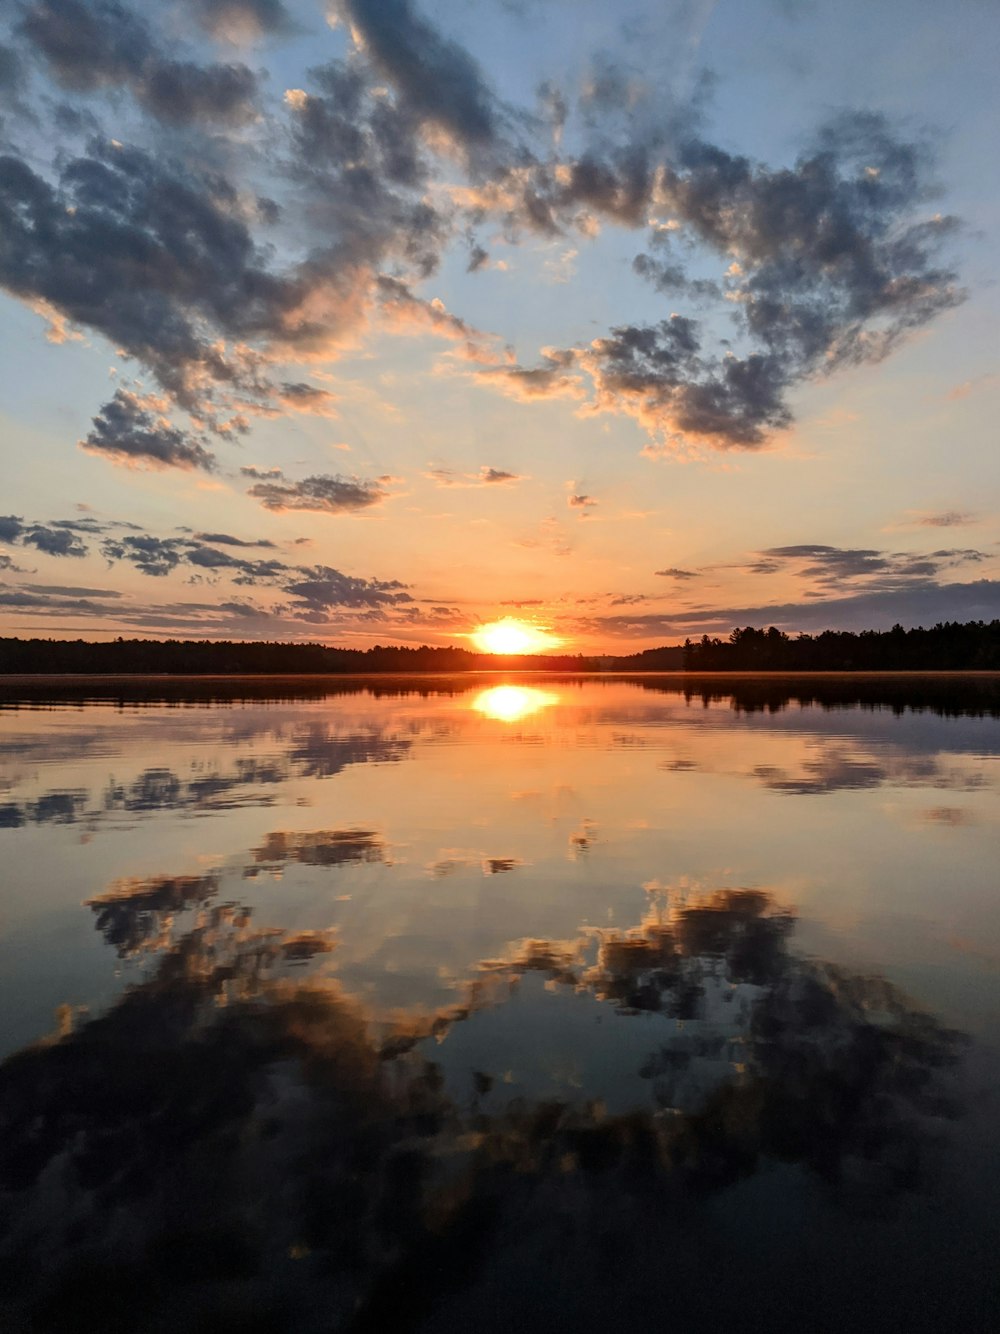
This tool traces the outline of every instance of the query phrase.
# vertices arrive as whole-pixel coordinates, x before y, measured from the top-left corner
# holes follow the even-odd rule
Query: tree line
[[[257,675],[280,676],[392,673],[410,674],[508,670],[579,672],[607,671],[766,672],[1000,670],[1000,620],[961,623],[947,621],[928,628],[854,632],[827,630],[818,635],[802,634],[792,637],[776,628],[737,627],[726,639],[704,635],[699,642],[688,639],[683,646],[666,646],[627,655],[488,655],[460,647],[378,645],[364,650],[309,643],[125,639],[102,641],[0,638],[0,675],[29,674],[106,675]]]
[[[794,638],[772,626],[765,630],[752,627],[736,628],[727,639],[704,637],[699,641],[686,640],[683,650],[683,670],[690,672],[742,671],[887,671],[1000,670],[1000,619],[987,622],[941,622],[929,628],[919,627],[908,629],[897,623],[891,630],[854,632],[827,630],[817,635],[801,634]]]
[[[624,656],[552,655],[488,655],[457,647],[376,645],[364,650],[311,643],[119,639],[106,642],[8,638],[0,639],[0,674],[169,675],[324,675],[384,673],[445,673],[506,670],[545,670],[571,672],[680,669],[683,661],[680,646]]]

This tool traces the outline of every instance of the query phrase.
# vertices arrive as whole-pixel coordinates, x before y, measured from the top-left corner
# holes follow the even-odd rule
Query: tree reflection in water
[[[585,963],[581,943],[523,942],[506,959],[485,962],[454,1009],[382,1027],[333,980],[311,980],[300,970],[337,943],[328,934],[256,930],[249,909],[218,902],[215,876],[120,882],[91,904],[98,926],[120,954],[149,955],[154,968],[103,1015],[11,1057],[0,1069],[0,1258],[13,1330],[333,1330],[605,1328],[613,1316],[642,1329],[741,1311],[740,1278],[718,1271],[708,1251],[713,1201],[776,1164],[822,1183],[831,1207],[878,1207],[921,1184],[942,1118],[956,1111],[946,1074],[961,1042],[884,981],[796,957],[788,947],[795,920],[762,891],[726,891],[653,912],[635,931],[598,933],[596,960]],[[645,1107],[612,1116],[595,1100],[502,1100],[497,1070],[477,1069],[465,1099],[449,1093],[430,1040],[504,1002],[527,972],[542,973],[552,989],[639,1016],[653,1012],[678,1020],[642,1065],[652,1093]],[[670,1303],[647,1325],[651,1301]]]

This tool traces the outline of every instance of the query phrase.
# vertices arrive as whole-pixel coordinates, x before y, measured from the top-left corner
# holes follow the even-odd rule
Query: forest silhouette
[[[942,622],[930,628],[852,631],[827,630],[817,635],[792,635],[774,628],[736,627],[726,639],[705,635],[699,640],[627,654],[494,655],[477,653],[461,647],[377,645],[365,650],[310,643],[118,639],[109,642],[0,638],[0,674],[313,675],[531,670],[575,672],[610,671],[762,672],[919,671],[1000,671],[1000,621]]]

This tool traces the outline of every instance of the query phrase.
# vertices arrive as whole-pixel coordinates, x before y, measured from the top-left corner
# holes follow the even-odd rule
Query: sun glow
[[[521,654],[532,654],[560,646],[562,642],[559,638],[527,622],[508,617],[501,620],[483,625],[473,632],[470,637],[481,652],[500,655]]]
[[[502,685],[483,690],[473,701],[471,708],[487,717],[504,722],[515,722],[558,702],[559,696],[554,693],[532,687]]]

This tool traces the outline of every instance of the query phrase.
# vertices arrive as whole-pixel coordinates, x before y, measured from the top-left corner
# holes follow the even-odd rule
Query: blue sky
[[[335,0],[181,0],[153,8],[121,0],[26,0],[6,6],[0,36],[0,421],[4,481],[0,512],[0,634],[302,638],[337,643],[458,642],[479,623],[514,614],[578,647],[639,648],[751,622],[794,631],[1000,617],[1000,471],[996,463],[1000,357],[996,257],[999,11],[987,1],[819,4],[798,0],[604,5],[586,0]]]

